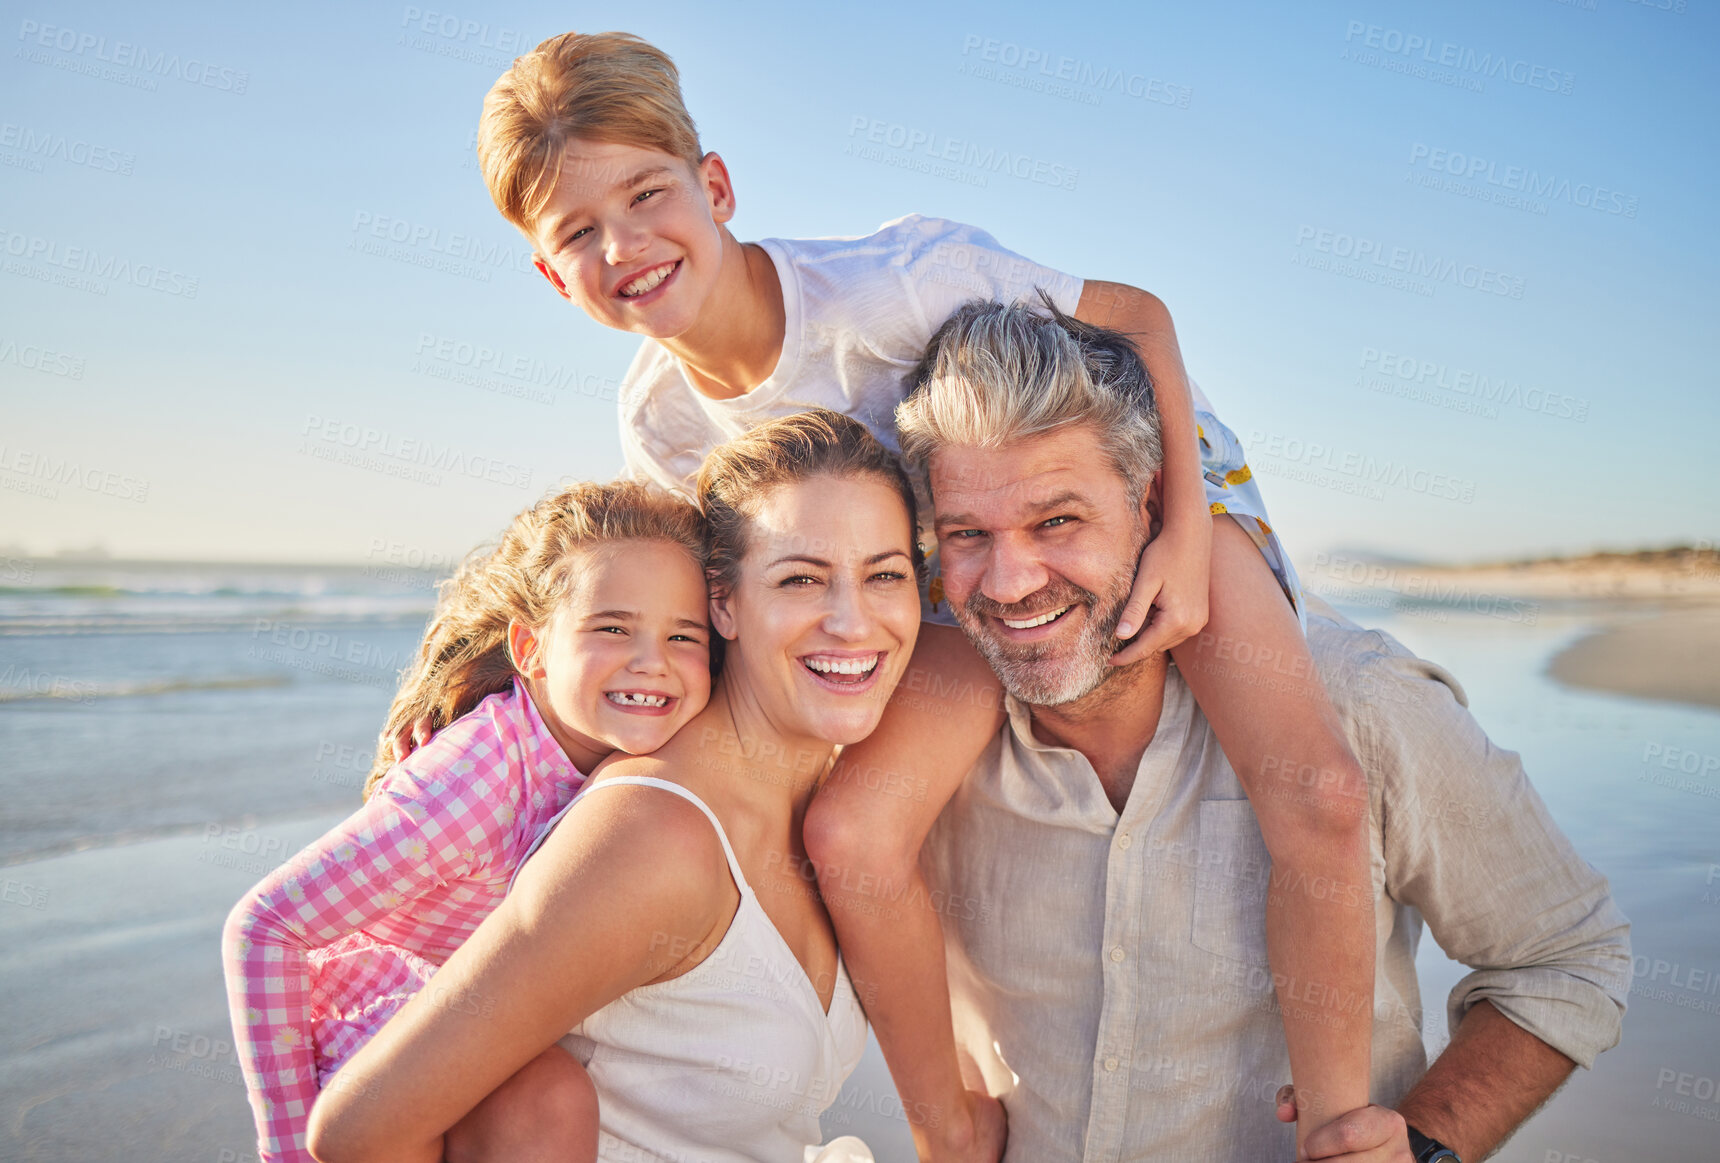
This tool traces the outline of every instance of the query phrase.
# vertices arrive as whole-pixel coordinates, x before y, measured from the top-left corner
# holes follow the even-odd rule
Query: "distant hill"
[[[1413,600],[1449,604],[1471,603],[1475,594],[1500,594],[1542,600],[1656,600],[1720,602],[1720,550],[1707,542],[1631,551],[1599,551],[1575,556],[1535,558],[1460,565],[1406,562],[1381,555],[1331,553],[1317,554],[1311,567],[1302,572],[1304,583],[1314,592],[1337,601],[1361,591],[1388,591]]]

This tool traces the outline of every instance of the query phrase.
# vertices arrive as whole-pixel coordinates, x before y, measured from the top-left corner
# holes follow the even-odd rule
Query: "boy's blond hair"
[[[684,160],[696,171],[703,156],[694,122],[684,106],[677,69],[667,54],[640,38],[625,32],[582,34],[571,32],[544,40],[532,52],[517,58],[486,95],[477,138],[477,153],[486,184],[500,213],[528,235],[551,195],[568,143],[575,138],[652,148]]]

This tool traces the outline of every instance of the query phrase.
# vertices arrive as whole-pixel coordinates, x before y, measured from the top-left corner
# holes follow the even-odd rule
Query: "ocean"
[[[405,568],[34,563],[26,585],[14,579],[0,591],[0,797],[0,865],[193,830],[214,823],[260,820],[355,804],[399,671],[410,662],[435,599],[435,574]]]
[[[0,580],[0,940],[0,992],[9,1013],[0,1034],[0,1159],[253,1160],[251,1120],[232,1053],[218,955],[220,921],[243,890],[354,807],[399,670],[410,660],[435,597],[430,571],[346,567],[34,562]],[[1479,720],[1498,745],[1520,752],[1542,798],[1586,859],[1607,875],[1633,926],[1636,977],[1622,1045],[1577,1077],[1496,1156],[1508,1163],[1646,1163],[1720,1158],[1720,712],[1564,689],[1545,676],[1548,660],[1607,614],[1596,608],[1544,609],[1532,624],[1425,605],[1346,610],[1456,673]],[[883,1163],[913,1158],[896,1099],[875,1046],[826,1119],[827,1130],[866,1137]],[[1427,1042],[1436,1051],[1446,1038],[1443,996],[1464,972],[1425,938],[1420,958]]]

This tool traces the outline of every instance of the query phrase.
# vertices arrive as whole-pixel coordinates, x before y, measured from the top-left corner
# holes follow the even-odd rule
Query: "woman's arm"
[[[711,823],[691,803],[653,788],[624,787],[603,791],[574,810],[522,870],[511,894],[421,991],[339,1073],[312,1110],[308,1142],[315,1158],[325,1163],[440,1160],[443,1135],[486,1096],[587,1016],[636,987],[696,965],[720,940],[740,899]]]
[[[436,795],[427,790],[431,781],[402,772],[375,793],[360,810],[277,869],[246,894],[231,911],[223,931],[222,950],[236,1050],[258,1126],[261,1159],[310,1163],[305,1134],[307,1117],[318,1091],[311,1021],[309,953],[379,921],[441,884],[464,877],[493,854],[485,838],[472,839],[472,821],[512,810],[504,799],[486,798],[476,775]],[[507,835],[498,822],[495,838]]]

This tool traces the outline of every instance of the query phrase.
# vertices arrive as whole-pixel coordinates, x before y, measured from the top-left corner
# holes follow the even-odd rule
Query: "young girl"
[[[711,681],[703,519],[693,507],[643,483],[572,485],[519,515],[492,553],[470,558],[444,587],[417,665],[392,704],[391,723],[429,719],[449,726],[403,763],[372,771],[363,808],[257,885],[234,907],[224,930],[223,949],[235,1041],[259,1129],[261,1159],[311,1163],[304,1132],[313,1103],[344,1063],[425,983],[501,901],[511,876],[544,825],[572,799],[590,772],[611,752],[652,753],[706,706]],[[555,1122],[488,1119],[479,1109],[464,1129],[473,1151],[520,1160],[557,1148],[564,1160],[595,1153],[595,1118],[576,1112]],[[552,1047],[537,1078],[562,1079],[576,1095],[583,1080],[573,1059]],[[436,1003],[481,1015],[496,999],[445,994],[430,983]],[[510,1131],[526,1137],[517,1149],[505,1140]]]
[[[1168,312],[1157,298],[1127,285],[1079,279],[1029,261],[974,227],[911,215],[862,238],[737,240],[727,227],[736,210],[735,186],[721,157],[703,152],[669,58],[626,33],[564,34],[519,58],[486,97],[477,140],[480,165],[496,207],[531,240],[536,266],[557,292],[599,323],[645,337],[621,391],[622,444],[632,475],[684,489],[709,448],[761,422],[819,406],[852,415],[895,451],[894,411],[932,333],[968,298],[1018,301],[1040,290],[1066,315],[1131,335],[1152,378],[1164,436],[1163,528],[1147,547],[1117,629],[1120,666],[1169,649],[1252,802],[1273,866],[1266,906],[1266,941],[1275,981],[1287,984],[1281,1010],[1304,1138],[1333,1117],[1368,1104],[1374,945],[1372,905],[1335,904],[1346,895],[1295,887],[1370,884],[1366,781],[1344,738],[1301,634],[1301,591],[1235,440],[1187,378]],[[917,855],[930,826],[1000,725],[995,678],[954,626],[934,572],[913,668],[922,697],[893,705],[873,737],[850,749],[807,813],[807,844],[818,868],[842,871],[823,885],[851,966],[878,991],[869,1014],[907,1109],[939,1112],[913,1129],[923,1157],[991,1160],[1002,1144],[1001,1108],[961,1089],[937,917],[929,906],[908,906],[890,921],[853,885],[907,885],[904,900],[926,901]],[[864,771],[892,771],[929,789],[912,801],[880,791]],[[1320,996],[1368,999],[1352,1008],[1307,1005],[1311,982]],[[1112,228],[1137,230],[1126,198],[1113,201]],[[1312,788],[1284,776],[1318,772]]]

